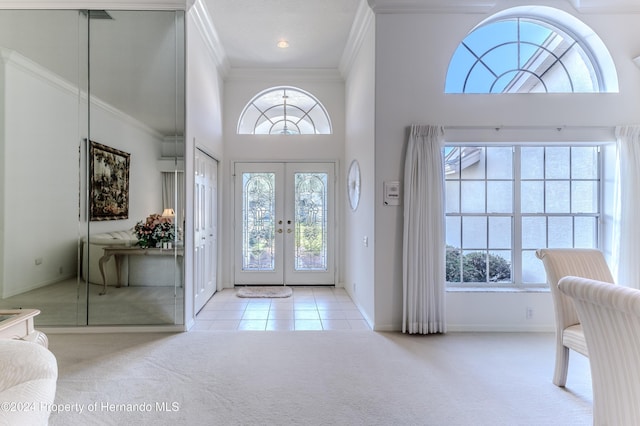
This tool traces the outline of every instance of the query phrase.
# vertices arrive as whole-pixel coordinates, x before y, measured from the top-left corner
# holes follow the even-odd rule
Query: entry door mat
[[[246,298],[286,298],[291,296],[293,292],[290,287],[282,286],[252,286],[250,287],[241,287],[237,289],[236,295],[237,297]]]

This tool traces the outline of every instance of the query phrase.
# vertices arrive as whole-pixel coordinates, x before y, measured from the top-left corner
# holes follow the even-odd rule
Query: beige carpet
[[[293,294],[291,287],[281,286],[252,286],[250,287],[242,287],[238,288],[236,292],[236,296],[242,298],[285,298],[289,297]]]
[[[487,333],[471,334],[453,333],[443,336],[414,336],[366,331],[302,332],[229,332],[195,331],[181,334],[136,334],[50,335],[50,347],[59,360],[59,377],[56,404],[69,404],[50,416],[50,425],[304,425],[433,425],[437,426],[522,425],[591,425],[592,400],[588,362],[578,354],[571,359],[567,389],[561,389],[551,383],[555,337],[551,334]]]

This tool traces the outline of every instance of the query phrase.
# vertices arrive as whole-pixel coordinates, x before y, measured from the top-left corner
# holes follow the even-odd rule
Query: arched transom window
[[[311,134],[331,134],[332,130],[329,116],[324,107],[313,95],[295,87],[282,86],[265,90],[254,97],[245,107],[240,117],[237,130],[238,134],[282,134],[286,135]]]
[[[598,36],[584,24],[565,12],[545,7],[529,9],[515,8],[497,15],[483,22],[467,35],[457,48],[450,62],[446,80],[445,93],[525,93],[570,92],[606,92],[618,90],[616,74],[612,59]]]

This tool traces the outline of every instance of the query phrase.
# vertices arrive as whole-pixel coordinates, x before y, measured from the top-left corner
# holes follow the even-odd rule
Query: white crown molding
[[[217,67],[219,72],[223,78],[229,73],[230,67],[226,53],[213,24],[211,20],[211,16],[206,6],[202,0],[196,0],[188,12],[193,16],[196,26],[206,45],[208,51]]]
[[[580,0],[569,0],[574,9],[581,13],[588,14],[604,13],[615,14],[640,13],[640,3],[636,0],[613,0],[609,1],[599,0],[594,1],[592,0],[588,1]]]
[[[110,104],[92,95],[91,98],[91,105],[97,107],[117,118],[123,122],[135,127],[153,137],[160,140],[164,138],[164,135],[133,117],[129,115]],[[81,95],[83,99],[86,99],[86,94],[84,91]]]
[[[578,12],[586,14],[601,14],[605,13],[610,14],[628,14],[630,13],[635,14],[640,13],[640,2],[637,0],[568,0],[569,2]]]
[[[269,81],[276,82],[281,81],[281,84],[291,84],[291,80],[300,81],[311,81],[344,82],[343,77],[337,69],[287,68],[231,68],[225,80],[228,81]]]
[[[368,0],[369,5],[375,14],[416,13],[488,13],[499,3],[495,0],[474,0],[470,1],[466,0]]]
[[[10,66],[26,74],[29,74],[44,82],[73,97],[78,97],[86,102],[87,98],[87,92],[79,89],[76,85],[64,79],[46,68],[13,50],[0,47],[0,58],[5,66]],[[115,107],[92,95],[91,98],[91,104],[116,117],[120,120],[133,126],[158,139],[162,139],[163,135],[138,120]]]
[[[362,45],[366,34],[374,21],[374,15],[366,0],[360,0],[347,42],[340,61],[339,68],[342,75],[346,77],[350,71],[358,52]]]
[[[489,13],[497,7],[503,6],[508,7],[512,5],[508,1],[496,0],[367,0],[371,8],[375,14],[392,14],[425,13]],[[563,0],[564,3],[574,8],[577,12],[587,14],[613,14],[640,13],[640,1],[636,0]]]
[[[130,1],[124,0],[117,0],[113,1],[103,0],[68,0],[64,1],[54,0],[0,0],[0,9],[101,9],[124,10],[186,10],[193,0],[134,0]]]
[[[17,52],[11,49],[0,47],[0,57],[5,66],[11,66],[25,73],[35,76],[39,79],[48,83],[67,93],[77,96],[78,92],[78,87],[50,71],[50,70],[46,68]]]

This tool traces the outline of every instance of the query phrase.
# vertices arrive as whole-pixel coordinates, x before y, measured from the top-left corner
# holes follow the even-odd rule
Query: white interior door
[[[334,250],[334,209],[333,205],[335,176],[333,163],[235,163],[235,284],[299,285],[335,285]]]
[[[200,150],[196,150],[195,159],[195,214],[194,227],[195,231],[194,246],[195,269],[194,274],[195,279],[194,304],[196,313],[201,309],[216,291],[217,282],[217,184],[218,162]]]

